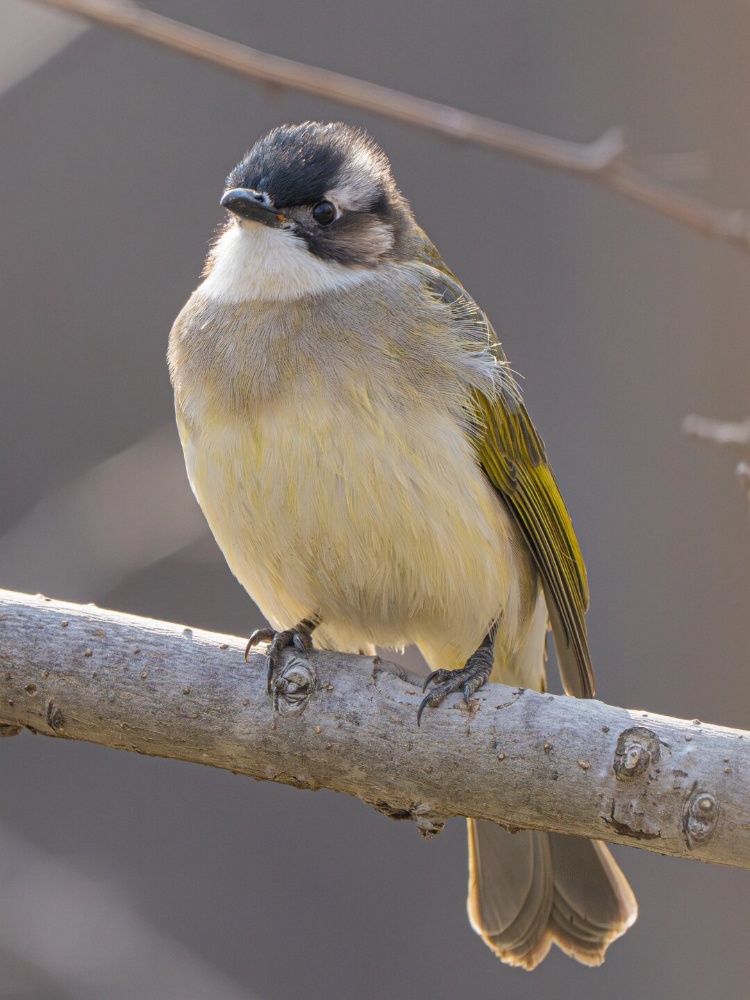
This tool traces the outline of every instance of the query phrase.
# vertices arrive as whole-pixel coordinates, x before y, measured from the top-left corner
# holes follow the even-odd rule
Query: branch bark
[[[750,251],[750,223],[744,212],[723,210],[675,190],[626,164],[623,140],[619,129],[612,129],[590,144],[580,144],[546,136],[341,74],[266,53],[154,13],[127,0],[33,0],[39,4],[77,14],[99,24],[161,44],[244,77],[306,93],[411,125],[456,141],[485,147],[590,179],[689,228],[703,236],[716,238],[746,252]]]
[[[313,651],[308,661],[291,652],[284,659],[278,712],[274,713],[266,692],[265,659],[257,654],[244,663],[244,640],[103,610],[0,590],[0,735],[14,735],[23,730],[215,766],[241,774],[307,789],[327,788],[353,795],[394,818],[415,820],[424,836],[438,833],[449,816],[472,816],[514,827],[543,829],[610,841],[703,861],[750,868],[750,733],[613,707],[604,704],[489,684],[466,705],[455,695],[438,710],[428,712],[418,730],[419,679],[375,658]]]

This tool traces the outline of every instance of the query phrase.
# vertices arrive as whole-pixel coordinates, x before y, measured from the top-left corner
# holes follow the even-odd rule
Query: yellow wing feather
[[[479,463],[516,521],[532,553],[541,576],[563,684],[567,693],[580,697],[593,697],[594,683],[584,619],[589,599],[585,566],[570,518],[546,456],[544,445],[530,418],[489,321],[441,260],[432,246],[427,244],[422,255],[432,293],[451,308],[465,332],[468,319],[480,339],[486,337],[487,350],[494,356],[498,374],[492,393],[474,389],[474,437]]]
[[[518,400],[498,395],[492,399],[477,391],[475,397],[480,420],[477,451],[480,464],[512,513],[532,552],[541,576],[554,637],[563,684],[567,693],[580,697],[592,697],[594,693],[593,675],[588,648],[584,616],[588,605],[588,590],[584,563],[570,519],[551,469],[547,463],[543,445],[524,407]]]

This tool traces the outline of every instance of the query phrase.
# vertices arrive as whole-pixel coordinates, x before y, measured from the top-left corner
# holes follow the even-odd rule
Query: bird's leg
[[[280,631],[276,631],[270,628],[261,628],[254,631],[248,641],[245,652],[245,659],[247,660],[251,650],[261,643],[270,643],[266,653],[267,659],[267,688],[270,695],[273,691],[273,676],[279,661],[281,652],[292,645],[303,657],[307,656],[308,650],[312,648],[312,632],[320,623],[320,618],[316,615],[304,619],[292,628]]]
[[[431,672],[424,681],[423,692],[429,685],[434,683],[434,687],[423,699],[417,712],[417,724],[420,725],[422,713],[426,707],[436,708],[444,701],[448,694],[461,690],[467,705],[472,694],[488,681],[494,662],[494,646],[497,633],[497,622],[491,628],[476,651],[471,655],[462,669],[454,670],[439,669]]]

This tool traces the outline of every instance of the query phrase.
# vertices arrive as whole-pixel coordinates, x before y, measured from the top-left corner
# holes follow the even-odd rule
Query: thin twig
[[[741,485],[745,491],[749,506],[750,504],[750,464],[745,461],[741,461],[736,468],[735,473]]]
[[[668,217],[706,237],[719,239],[745,251],[750,251],[750,223],[744,212],[723,210],[679,192],[630,167],[625,161],[623,140],[619,129],[612,129],[591,144],[579,144],[546,136],[338,73],[266,53],[154,13],[127,0],[33,0],[38,3],[74,13],[101,24],[164,45],[243,76],[277,86],[293,89],[401,122],[461,142],[486,147],[594,180],[603,186]]]
[[[488,684],[465,705],[459,693],[415,723],[422,694],[420,680],[374,658],[313,651],[306,657],[286,653],[277,678],[277,712],[266,692],[266,659],[256,653],[245,663],[243,640],[82,606],[0,591],[0,735],[12,736],[24,727],[43,734],[82,740],[151,755],[193,761],[307,789],[327,788],[353,795],[393,818],[414,820],[426,837],[438,833],[449,816],[472,816],[513,827],[527,827],[607,840],[678,856],[750,869],[750,733],[608,706],[602,703]]]
[[[723,421],[692,414],[685,417],[682,424],[683,433],[704,442],[725,447],[730,446],[746,448],[750,445],[750,418],[740,422]],[[745,489],[748,501],[750,505],[750,464],[742,460],[735,469],[735,474],[741,486]]]
[[[112,590],[124,578],[205,538],[207,552],[222,558],[212,541],[204,519],[188,485],[182,452],[173,419],[126,449],[92,466],[77,478],[48,493],[5,533],[0,533],[0,563],[5,584],[20,589],[36,589],[42,580],[50,590],[63,587],[70,598],[93,599]]]
[[[0,963],[3,969],[3,1000],[24,996],[80,998],[98,996],[107,1000],[129,1000],[152,997],[167,1000],[259,1000],[259,995],[245,984],[232,979],[199,952],[170,937],[162,925],[149,922],[144,912],[132,904],[132,892],[114,876],[86,874],[83,867],[63,860],[20,835],[9,823],[0,823],[0,900]],[[30,982],[16,992],[7,981],[7,955],[21,965]]]
[[[683,421],[683,431],[687,436],[711,443],[723,446],[740,446],[747,447],[750,443],[750,418],[740,422],[723,421],[705,417],[700,415],[692,414],[685,417]]]

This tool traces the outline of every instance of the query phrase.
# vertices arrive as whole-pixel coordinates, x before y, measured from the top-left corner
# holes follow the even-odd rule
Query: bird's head
[[[386,155],[365,132],[341,123],[325,124],[310,122],[295,126],[279,126],[259,141],[229,175],[221,204],[232,214],[231,222],[218,241],[209,261],[207,284],[224,297],[237,301],[247,298],[291,299],[304,294],[320,294],[360,280],[387,261],[404,259],[409,253],[417,231],[409,206],[396,187]]]

